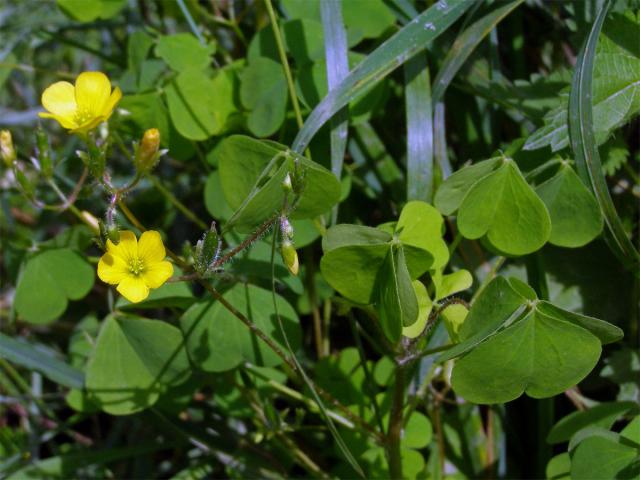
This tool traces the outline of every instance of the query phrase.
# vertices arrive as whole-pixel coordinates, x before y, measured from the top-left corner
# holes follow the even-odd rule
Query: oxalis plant
[[[638,240],[640,68],[640,6],[636,0],[564,2],[449,0],[241,0],[183,1],[67,0],[10,2],[1,6],[0,89],[1,272],[0,301],[0,476],[4,478],[334,478],[399,479],[482,478],[631,479],[640,476],[640,359],[638,355]]]

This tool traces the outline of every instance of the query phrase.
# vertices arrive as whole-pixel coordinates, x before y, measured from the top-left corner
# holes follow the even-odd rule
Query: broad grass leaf
[[[205,206],[209,214],[214,218],[218,220],[225,221],[232,217],[233,211],[228,204],[224,196],[219,171],[212,171],[207,178],[203,192]]]
[[[417,338],[424,330],[428,321],[433,305],[433,303],[424,284],[418,280],[414,280],[412,283],[418,304],[418,314],[417,319],[411,326],[403,326],[402,335],[409,338]]]
[[[64,248],[49,250],[38,254],[28,260],[18,281],[14,303],[17,312],[24,321],[34,324],[47,324],[52,322],[62,315],[67,308],[68,300],[79,300],[88,294],[94,284],[95,276],[94,268],[89,265],[85,260],[72,250]]]
[[[241,72],[240,77],[241,84],[240,93],[241,102],[249,111],[247,126],[256,137],[267,137],[275,133],[284,122],[288,96],[286,80],[281,64],[266,57],[260,57],[251,61],[247,67]]]
[[[365,39],[377,38],[394,25],[396,20],[393,13],[382,0],[343,0],[341,4],[343,17],[347,28],[347,38],[349,46],[353,46]],[[287,14],[291,18],[313,20],[320,18],[320,0],[283,0],[282,5]]]
[[[282,207],[284,198],[282,183],[287,173],[293,172],[293,152],[287,152],[286,147],[273,142],[266,142],[239,135],[235,135],[225,139],[216,150],[222,187],[226,200],[234,212],[226,227],[232,226],[241,232],[248,232],[271,216]],[[319,165],[300,156],[295,156],[304,186],[297,208],[292,213],[292,218],[297,219],[313,218],[330,210],[340,198],[340,184],[333,174]]]
[[[352,245],[336,248],[325,253],[322,258],[320,264],[321,272],[329,284],[343,296],[357,303],[364,304],[371,304],[375,298],[378,273],[386,259],[391,247],[386,243],[368,245]]]
[[[204,140],[221,131],[223,125],[216,114],[217,110],[216,99],[217,93],[213,81],[207,74],[199,69],[192,68],[183,71],[166,87],[165,92],[169,112],[173,125],[180,134],[191,140]]]
[[[407,448],[421,449],[425,447],[431,442],[433,433],[432,425],[428,418],[420,412],[413,412],[406,423],[402,440],[402,445]]]
[[[123,7],[127,4],[127,0],[93,0],[89,2],[85,0],[57,0],[58,7],[68,16],[73,19],[84,23],[93,21],[99,18],[104,19],[108,19],[118,14]]]
[[[360,225],[338,224],[327,230],[322,240],[322,248],[325,253],[340,247],[346,246],[367,245],[372,245],[388,243],[392,240],[392,236],[388,233],[379,229]]]
[[[640,463],[638,459],[640,452],[640,446],[629,444],[620,438],[616,440],[600,436],[592,436],[579,443],[572,453],[571,458],[571,480],[590,480],[596,478],[607,478],[625,480],[637,479],[640,474]]]
[[[192,361],[199,369],[209,372],[222,372],[232,369],[246,361],[258,365],[269,367],[280,365],[283,361],[218,301],[203,301],[193,305],[180,319],[180,325],[184,334],[187,350]],[[223,294],[224,298],[269,336],[285,351],[286,347],[280,332],[270,291],[251,285],[238,284]],[[301,340],[301,331],[297,315],[289,303],[281,296],[276,296],[279,314],[282,319],[288,339],[295,351],[299,348]]]
[[[545,470],[546,478],[552,480],[571,480],[570,472],[571,464],[571,459],[568,452],[567,452],[554,456],[548,463]]]
[[[626,401],[628,402],[606,402],[581,411],[576,411],[564,417],[556,423],[550,431],[546,439],[547,443],[552,444],[567,442],[572,438],[574,434],[583,429],[592,426],[597,426],[607,429],[611,428],[616,420],[630,411],[638,409],[638,405],[634,402]]]
[[[214,49],[211,45],[202,45],[195,36],[189,33],[178,33],[178,34],[162,36],[158,39],[155,50],[155,54],[161,58],[174,70],[179,72],[190,68],[203,69],[210,65],[211,60],[210,57]]]
[[[391,247],[380,271],[376,287],[379,301],[376,305],[379,315],[379,320],[382,328],[388,339],[393,342],[397,342],[401,336],[403,327],[408,327],[414,324],[418,319],[419,309],[418,302],[405,261],[403,247],[395,248]]]
[[[130,316],[117,316],[110,315],[104,320],[92,355],[87,367],[86,380],[86,387],[92,398],[104,411],[113,415],[127,415],[147,408],[153,405],[167,386],[180,384],[188,379],[191,368],[184,347],[184,340],[179,329],[165,322]]]
[[[441,355],[437,360],[441,362],[454,358],[468,351],[492,335],[513,316],[517,316],[523,309],[526,299],[515,290],[504,277],[498,276],[489,283],[473,303],[470,311],[459,331],[460,343],[456,345]]]
[[[553,177],[536,187],[536,192],[548,209],[551,221],[551,233],[548,241],[555,245],[574,248],[582,246],[590,242],[598,236],[602,230],[603,224],[603,218],[598,204],[592,193],[585,186],[571,167],[563,165]]]
[[[458,220],[458,227],[463,236],[470,239],[476,239],[486,235],[491,244],[508,255],[523,255],[540,249],[548,239],[552,228],[548,212],[544,204],[527,183],[513,161],[507,160],[500,167],[473,185],[465,196],[459,209]]]
[[[580,382],[595,366],[601,354],[600,340],[588,331],[571,323],[550,317],[534,309],[523,319],[497,333],[456,361],[452,374],[452,385],[457,394],[474,403],[487,404],[504,403],[515,399],[524,393],[534,398],[543,398],[553,396]]]
[[[307,19],[295,19],[282,23],[282,30],[285,43],[287,50],[293,57],[298,67],[310,63],[324,59],[324,38],[322,26],[318,18],[317,20]]]
[[[144,93],[146,94],[125,95],[118,106],[126,111],[130,114],[122,117],[123,124],[131,129],[131,133],[136,137],[141,137],[144,131],[151,126],[158,129],[160,133],[161,144],[166,147],[169,143],[170,136],[169,119],[167,109],[161,99],[160,94],[156,93]]]
[[[413,278],[424,272],[428,268],[437,269],[443,268],[449,262],[449,251],[447,245],[442,237],[445,231],[444,222],[441,214],[432,206],[422,201],[410,201],[403,208],[395,228],[399,240],[406,249],[407,262],[409,266],[418,263],[417,259],[413,260],[409,258],[411,254],[408,246],[427,251],[432,258],[429,263],[428,259],[423,260],[425,270],[419,273],[413,272]]]
[[[434,203],[437,209],[444,215],[452,215],[461,205],[465,196],[472,186],[476,183],[499,167],[502,158],[498,157],[482,161],[463,168],[457,171],[450,176],[441,184],[436,193]]]
[[[581,314],[562,309],[547,301],[542,301],[537,304],[536,308],[548,316],[572,323],[588,330],[600,340],[602,344],[607,344],[615,342],[623,338],[624,333],[622,329],[605,321]]]
[[[462,269],[448,274],[442,275],[441,270],[432,275],[432,278],[436,288],[436,299],[439,300],[472,287],[473,281],[473,277],[469,271]]]

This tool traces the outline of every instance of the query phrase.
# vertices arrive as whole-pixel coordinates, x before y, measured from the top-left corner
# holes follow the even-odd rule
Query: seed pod
[[[113,224],[109,225],[106,225],[106,237],[110,240],[116,245],[119,244],[120,240],[120,234],[117,225]]]
[[[35,192],[35,188],[33,184],[29,179],[22,169],[18,163],[13,163],[13,169],[15,177],[22,189],[24,193],[28,198],[33,199]]]
[[[11,132],[7,130],[2,130],[0,133],[0,155],[5,164],[9,168],[11,168],[17,157],[15,149],[13,143]]]
[[[281,245],[281,254],[283,261],[289,270],[293,275],[297,276],[299,269],[299,265],[298,256],[295,248],[290,240],[284,240]]]
[[[50,153],[48,138],[45,132],[39,127],[36,132],[36,141],[38,152],[38,158],[41,168],[42,173],[46,178],[50,178],[53,174],[53,165]]]
[[[196,270],[203,275],[207,274],[212,269],[213,265],[217,260],[220,252],[221,242],[217,231],[215,222],[212,222],[211,227],[196,244],[194,257]]]
[[[136,169],[140,172],[148,172],[152,170],[157,163],[160,156],[160,133],[158,129],[154,128],[146,130],[140,143],[136,148],[134,161]]]

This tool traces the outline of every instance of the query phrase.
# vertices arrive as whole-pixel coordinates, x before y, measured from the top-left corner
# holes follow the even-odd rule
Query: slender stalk
[[[9,362],[1,358],[0,359],[0,365],[6,372],[8,377],[24,392],[25,396],[35,404],[41,412],[51,418],[56,418],[53,412],[41,399],[34,395],[30,386],[20,375]]]
[[[331,316],[331,299],[325,299],[323,306],[323,355],[328,356],[330,352],[330,335],[329,335]]]
[[[279,55],[283,68],[287,82],[290,95],[295,115],[298,128],[302,128],[303,124],[302,116],[289,64],[287,58],[280,30],[278,24],[276,15],[271,0],[265,0],[265,5],[267,9],[270,19],[274,34]]]
[[[253,372],[257,376],[264,380],[268,386],[292,399],[296,400],[305,404],[311,411],[318,412],[320,411],[317,405],[314,401],[303,395],[299,392],[290,388],[285,385],[274,380],[270,379],[259,371],[255,369],[253,365],[249,364],[245,364],[245,368]],[[327,410],[328,415],[334,420],[344,426],[351,429],[355,428],[355,426],[351,421],[331,410]]]
[[[0,67],[18,70],[33,73],[52,73],[61,78],[69,80],[75,80],[76,76],[77,75],[67,72],[45,69],[43,68],[34,67],[30,65],[23,64],[10,62],[0,62]]]
[[[349,318],[349,323],[355,340],[364,374],[368,385],[369,385],[368,392],[375,416],[380,432],[384,432],[383,422],[376,396],[378,390],[372,375],[367,364],[367,362],[363,344],[359,334],[353,314],[350,311]]]
[[[191,221],[203,230],[207,230],[208,228],[207,224],[200,219],[187,207],[170,191],[167,189],[155,175],[149,174],[147,177],[160,193],[166,198]]]
[[[389,472],[391,480],[401,480],[403,477],[401,451],[400,445],[402,433],[405,386],[406,366],[397,366],[395,373],[395,380],[391,410],[388,429],[385,441],[387,449],[389,464]]]

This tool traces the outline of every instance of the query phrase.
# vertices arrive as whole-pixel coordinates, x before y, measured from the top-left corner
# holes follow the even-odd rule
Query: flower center
[[[93,118],[93,115],[88,109],[84,108],[82,109],[78,109],[75,114],[75,122],[79,125],[81,125],[87,122]]]
[[[136,276],[140,275],[144,270],[144,262],[139,258],[132,258],[129,262],[129,269],[130,273]]]

